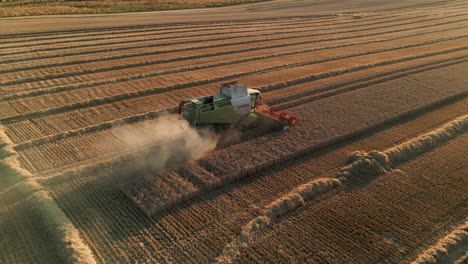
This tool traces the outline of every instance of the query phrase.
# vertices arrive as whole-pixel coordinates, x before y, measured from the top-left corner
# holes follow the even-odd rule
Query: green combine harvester
[[[288,115],[286,113],[274,110],[262,103],[262,96],[260,91],[253,89],[249,89],[244,85],[240,85],[236,82],[221,84],[220,93],[215,95],[188,99],[181,101],[178,108],[178,113],[194,127],[199,127],[207,125],[219,127],[224,127],[229,128],[243,120],[250,119],[266,118],[271,120],[280,125],[285,129],[294,126],[296,122],[296,117]]]

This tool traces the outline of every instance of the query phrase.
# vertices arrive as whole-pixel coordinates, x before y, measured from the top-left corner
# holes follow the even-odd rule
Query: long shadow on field
[[[126,258],[138,260],[141,247],[153,249],[148,251],[149,256],[159,261],[174,254],[179,249],[173,245],[180,239],[187,240],[193,239],[192,243],[200,243],[204,239],[210,239],[205,234],[209,233],[220,239],[212,251],[221,251],[232,235],[239,232],[241,227],[254,216],[258,215],[262,207],[260,201],[267,202],[272,193],[285,191],[292,186],[280,182],[281,175],[272,172],[283,170],[302,163],[314,160],[318,160],[325,155],[343,148],[352,148],[352,142],[371,136],[376,133],[418,118],[445,105],[460,101],[465,97],[452,100],[370,131],[319,149],[311,153],[268,168],[250,177],[242,178],[230,184],[208,191],[165,210],[152,217],[146,215],[124,195],[120,188],[122,182],[129,180],[129,175],[117,174],[110,169],[97,171],[89,174],[66,176],[48,184],[59,204],[71,220],[84,235],[86,241],[97,246],[96,256],[104,262],[126,261],[119,258],[113,246],[109,246],[109,237],[115,243],[119,244],[119,248],[126,251]],[[239,200],[233,193],[264,182],[267,177],[270,182],[278,181],[277,186],[271,186],[275,189],[269,193],[256,194],[256,200]],[[374,181],[378,177],[369,175],[349,182],[343,190],[337,190],[346,192],[361,188]],[[297,180],[300,184],[311,179],[335,175],[339,168],[334,171],[314,171]],[[204,214],[197,215],[196,223],[186,224],[187,216],[195,213],[192,208],[206,210]],[[346,157],[339,157],[343,165]]]
[[[220,195],[229,193],[238,188],[257,182],[262,181],[262,178],[272,175],[272,172],[283,170],[301,163],[310,161],[314,159],[319,160],[321,156],[325,155],[342,148],[352,147],[353,142],[369,137],[377,133],[388,129],[397,125],[401,125],[425,115],[442,107],[462,100],[467,97],[460,97],[435,105],[428,109],[413,114],[404,118],[389,123],[376,129],[371,130],[317,150],[312,153],[285,162],[268,168],[267,170],[261,171],[250,177],[245,177],[237,180],[232,183],[207,192],[202,194],[198,197],[175,206],[170,209],[163,212],[155,217],[163,217],[167,214],[171,214],[176,211],[190,206],[194,203],[200,201],[210,201],[215,199]],[[373,174],[364,174],[358,178],[353,178],[353,181],[347,182],[345,191],[350,191],[364,187],[380,176],[379,175]],[[339,171],[339,165],[335,171],[331,171],[323,172],[323,174],[312,176],[312,177],[333,177]],[[344,165],[347,157],[342,157],[340,165]],[[370,148],[368,149],[361,149],[359,150],[369,151],[374,150]],[[309,179],[304,179],[304,181],[311,180]]]

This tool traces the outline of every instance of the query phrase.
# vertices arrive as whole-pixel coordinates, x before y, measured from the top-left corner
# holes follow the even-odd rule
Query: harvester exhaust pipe
[[[183,107],[187,102],[190,102],[190,100],[183,100],[179,103],[178,110],[178,114],[180,115],[182,113]]]

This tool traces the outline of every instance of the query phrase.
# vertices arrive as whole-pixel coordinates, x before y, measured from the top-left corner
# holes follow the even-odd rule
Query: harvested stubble
[[[241,234],[224,248],[222,253],[216,259],[216,263],[231,263],[233,258],[242,253],[252,243],[254,238],[268,226],[278,221],[278,218],[282,216],[304,204],[304,201],[329,191],[347,181],[348,178],[382,174],[388,171],[395,166],[443,144],[449,140],[465,132],[468,128],[468,115],[456,119],[435,130],[405,142],[382,152],[374,151],[367,153],[360,151],[351,154],[348,161],[350,165],[343,167],[337,175],[338,179],[332,178],[327,178],[315,180],[299,186],[264,208],[262,214],[251,221],[243,228]],[[468,237],[466,232],[463,230],[445,240],[445,247],[437,246],[440,248],[446,248],[448,244],[456,244],[461,240],[465,241]],[[425,253],[427,259],[427,255],[436,255],[437,251],[429,253]],[[454,243],[453,238],[457,238]],[[388,153],[392,153],[390,157]]]
[[[40,130],[44,130],[44,127],[41,127]],[[24,129],[24,131],[29,131],[29,129]],[[52,113],[45,113],[49,115]],[[61,110],[65,110],[67,109],[63,109]],[[129,101],[124,102],[126,103]],[[78,106],[77,104],[75,107]],[[156,105],[155,107],[157,107]],[[37,130],[36,128],[35,130]],[[13,136],[15,136],[14,134]],[[156,98],[156,97],[155,96],[155,98]],[[83,111],[82,110],[82,112],[83,112]],[[39,114],[40,114],[40,113],[39,112]],[[81,113],[80,112],[80,114],[81,114]],[[18,125],[19,125],[19,124],[18,123]],[[64,127],[64,129],[65,129],[65,128]]]
[[[148,30],[135,28],[135,33],[93,31],[94,37],[85,31],[71,37],[72,33],[37,35],[41,42],[30,36],[18,44],[12,40],[0,53],[10,64],[0,71],[10,85],[2,87],[0,102],[15,104],[13,108],[1,108],[9,133],[16,146],[12,149],[24,153],[33,149],[38,156],[23,157],[24,164],[37,162],[50,165],[54,177],[40,182],[48,186],[63,209],[80,231],[100,262],[198,262],[207,263],[219,254],[224,244],[235,238],[244,224],[260,214],[248,227],[258,233],[270,224],[259,208],[268,208],[275,213],[268,216],[279,220],[282,212],[296,213],[295,207],[308,204],[297,192],[268,206],[275,199],[295,186],[318,176],[325,177],[313,161],[306,168],[296,167],[271,181],[261,178],[243,180],[233,188],[225,187],[228,192],[223,198],[213,197],[210,189],[263,169],[288,168],[282,161],[296,158],[333,139],[379,127],[379,120],[397,119],[401,114],[459,94],[466,83],[463,68],[467,63],[460,63],[448,72],[442,66],[421,78],[400,79],[384,87],[372,86],[367,90],[380,89],[366,102],[361,102],[368,94],[345,90],[356,107],[347,107],[348,99],[323,86],[337,101],[327,100],[328,107],[303,96],[313,94],[317,80],[337,85],[352,74],[362,80],[369,72],[385,74],[390,64],[397,73],[403,66],[416,68],[422,63],[455,57],[466,62],[466,51],[459,49],[467,22],[462,11],[418,18],[422,13],[379,15],[375,21],[362,19],[352,23],[359,31],[336,34],[336,29],[306,37],[296,34],[305,29],[313,29],[307,22],[291,23],[283,19],[277,20],[285,26],[280,28],[271,21],[263,21],[266,31],[259,33],[285,33],[274,37],[253,36],[242,26],[247,23],[184,26],[154,30],[155,35],[162,33],[164,41],[145,39]],[[289,88],[302,90],[288,107],[303,119],[296,130],[247,142],[216,153],[211,157],[160,173],[150,169],[135,173],[118,169],[132,163],[131,159],[118,160],[80,151],[77,146],[94,147],[82,140],[88,135],[99,134],[117,123],[135,120],[160,108],[170,106],[180,99],[212,94],[219,79],[199,82],[211,78],[211,74],[227,78],[239,78],[250,87],[261,87],[264,94],[275,89],[277,99],[289,94]],[[152,202],[161,207],[202,192],[208,194],[173,210],[168,210],[155,217],[147,217],[118,190],[110,186],[133,174],[142,177],[143,188],[154,185],[163,186],[164,193],[154,193],[158,201],[146,200],[147,205]],[[74,158],[62,163],[61,152],[78,150],[81,162]],[[366,55],[359,52],[376,49],[371,45],[394,49]],[[258,181],[256,187],[246,190],[241,186],[251,180]],[[301,245],[290,250],[300,254],[310,250]],[[401,84],[416,94],[407,96],[405,89],[392,88]],[[430,88],[426,90],[405,85],[413,82]],[[384,83],[401,76],[392,75],[381,78]],[[107,170],[115,170],[120,177],[105,175]],[[435,99],[426,101],[416,97],[421,94]],[[233,160],[241,166],[222,167]],[[247,35],[236,41],[238,29]],[[226,76],[226,69],[243,75]],[[251,65],[246,72],[239,71],[247,62]],[[386,94],[387,87],[392,93],[404,95],[398,97]],[[152,214],[158,209],[150,206],[146,214]],[[379,28],[358,26],[364,24],[375,24]],[[199,36],[189,35],[192,29],[198,30]],[[229,159],[220,163],[214,155]],[[72,104],[98,98],[87,104]],[[57,143],[48,153],[48,143]],[[310,65],[292,64],[308,60]],[[90,92],[83,97],[73,92]],[[390,100],[376,100],[377,94]],[[226,29],[229,35],[216,36]],[[344,158],[346,151],[342,149],[339,159]],[[323,229],[313,234],[322,237]],[[63,170],[75,171],[63,176]],[[284,32],[289,26],[295,33]],[[182,66],[191,61],[194,67]],[[460,78],[459,83],[446,80]],[[348,29],[347,21],[339,23]],[[319,173],[312,176],[309,168]],[[405,21],[395,23],[395,17]],[[199,32],[209,28],[211,33]],[[51,40],[58,43],[46,46]],[[323,20],[318,23],[323,31]],[[298,48],[292,53],[287,53],[292,48]],[[401,105],[402,110],[390,105]],[[378,113],[378,108],[389,113]],[[57,163],[65,166],[56,169]],[[58,102],[59,97],[68,102]],[[41,100],[51,102],[42,105]],[[405,202],[397,199],[395,204]],[[66,144],[69,150],[62,149]]]
[[[241,227],[261,213],[260,208],[263,208],[290,189],[312,178],[327,176],[333,176],[325,172],[335,171],[346,158],[346,154],[352,152],[355,148],[340,148],[332,152],[310,160],[306,158],[299,165],[292,161],[270,168],[259,176],[241,180],[232,187],[223,187],[220,192],[209,193],[193,199],[193,202],[184,202],[182,206],[165,211],[155,217],[148,218],[126,198],[117,191],[110,191],[108,186],[113,185],[117,179],[103,182],[86,180],[87,184],[82,187],[82,177],[88,178],[95,177],[96,173],[84,171],[84,175],[70,175],[70,177],[55,177],[54,182],[63,182],[57,185],[50,187],[55,190],[54,197],[58,197],[61,207],[68,208],[67,214],[75,214],[72,218],[76,226],[87,235],[94,252],[99,252],[100,258],[107,262],[129,262],[129,259],[151,259],[157,262],[166,262],[183,263],[193,261],[199,263],[209,263],[223,250],[223,246],[235,238],[241,231]],[[440,124],[465,113],[463,108],[465,99],[420,116],[413,117],[407,122],[381,130],[375,135],[385,135],[385,145],[376,144],[381,140],[372,140],[375,145],[370,149],[384,149],[425,132]],[[117,245],[108,242],[117,237],[131,237],[133,240],[123,240]],[[70,182],[76,182],[72,188],[68,188]],[[91,207],[104,209],[88,211]],[[300,252],[293,256],[302,256]],[[259,262],[266,260],[260,257]],[[367,149],[365,146],[357,149]],[[142,253],[147,257],[141,258]],[[317,166],[324,170],[317,170]],[[300,251],[304,247],[297,247]],[[182,256],[179,252],[185,252]],[[405,136],[401,137],[402,132]]]
[[[42,229],[38,236],[43,236],[48,237],[62,262],[67,263],[76,263],[91,264],[96,262],[92,253],[88,246],[84,243],[79,232],[65,214],[58,206],[47,190],[33,179],[33,175],[18,164],[18,154],[13,148],[11,143],[5,135],[2,127],[0,127],[0,139],[6,143],[5,148],[9,155],[8,157],[1,161],[2,172],[6,172],[7,175],[1,175],[4,177],[13,177],[20,181],[18,184],[13,185],[0,193],[1,198],[16,197],[15,202],[21,203],[23,207],[27,208],[29,217],[35,218],[35,224],[39,225],[38,229]],[[16,226],[13,228],[24,228],[28,229],[29,227]]]
[[[322,200],[318,203],[305,203],[305,208],[292,212],[292,216],[283,220],[268,232],[257,233],[249,240],[249,247],[241,248],[240,257],[226,262],[243,263],[259,256],[263,259],[275,259],[281,262],[292,261],[318,263],[333,261],[356,263],[373,263],[385,261],[392,263],[408,262],[408,257],[429,240],[441,235],[441,231],[455,222],[459,222],[460,217],[465,218],[463,206],[466,187],[462,174],[463,160],[459,156],[460,151],[466,147],[466,135],[460,135],[435,149],[402,166],[403,173],[399,170],[395,170],[382,177],[368,180],[364,185],[358,175],[354,175],[345,181],[346,185],[340,194]],[[436,161],[441,163],[426,170],[423,168]],[[456,259],[463,255],[464,251],[449,255]],[[329,250],[328,255],[320,255],[316,253],[325,250]],[[308,259],[310,249],[315,258]]]
[[[288,31],[272,33],[266,35],[274,35],[274,37],[251,38],[246,40],[241,38],[240,41],[232,41],[238,37],[208,38],[204,38],[205,40],[218,41],[218,43],[207,45],[199,45],[195,43],[202,41],[171,42],[167,44],[160,43],[159,39],[147,39],[142,41],[150,43],[131,45],[134,41],[126,40],[122,41],[71,46],[57,47],[50,47],[39,49],[29,49],[26,51],[20,51],[6,49],[8,51],[6,61],[7,63],[31,60],[31,58],[23,54],[29,55],[36,52],[39,56],[32,57],[35,59],[40,59],[70,56],[83,55],[96,53],[111,52],[125,50],[132,50],[136,48],[150,48],[163,46],[156,51],[150,52],[146,52],[145,55],[151,55],[169,52],[189,50],[204,48],[230,46],[263,42],[267,44],[275,40],[294,39],[300,39],[304,37],[315,37],[320,40],[327,39],[322,37],[326,35],[340,34],[344,35],[348,34],[348,38],[352,38],[357,32],[368,31],[375,31],[368,35],[380,35],[388,32],[382,33],[382,30],[391,26],[396,29],[390,32],[395,32],[415,29],[420,27],[410,27],[415,25],[422,24],[424,28],[429,24],[430,27],[440,25],[440,23],[425,23],[428,22],[434,22],[451,23],[450,18],[454,21],[461,21],[465,14],[457,14],[444,17],[426,17],[419,15],[408,16],[404,18],[389,20],[389,25],[377,26],[357,25],[364,28],[351,30],[326,30],[322,33],[299,34],[288,36]],[[120,57],[124,57],[143,56],[143,54],[131,54],[127,51],[127,56],[120,54]],[[72,48],[72,52],[61,53],[57,54],[56,51],[66,50]],[[103,50],[102,45],[108,46]],[[334,40],[342,38],[331,38]],[[170,46],[169,48],[164,48],[164,46]],[[115,59],[114,56],[108,59]],[[87,58],[92,61],[92,57]],[[404,20],[413,20],[408,22]],[[360,37],[367,35],[358,35]],[[55,51],[54,53],[49,51]]]
[[[56,86],[57,82],[59,83],[63,82],[58,80],[57,79],[52,82],[50,82],[52,77],[53,76],[46,76],[44,77],[44,75],[39,73],[34,75],[43,76],[39,78],[46,78],[47,78],[50,83],[47,86],[50,87],[50,85],[55,86]],[[109,76],[114,76],[118,75],[120,76],[125,75],[129,75],[126,73],[130,70],[128,69],[124,70],[126,71],[120,72],[115,72]],[[24,82],[30,82],[26,79],[28,78],[24,79],[13,78],[17,81]],[[30,89],[32,84],[33,83],[30,83],[26,85],[25,89]],[[16,87],[12,87],[15,93],[20,89],[20,87]],[[97,75],[99,80],[104,79],[106,79],[101,75]],[[66,79],[64,79],[65,82],[74,81],[66,77]],[[79,77],[79,81],[81,82],[85,81],[84,80],[82,75],[80,79]],[[143,69],[139,69],[136,73],[131,75],[134,77],[135,74],[140,72]],[[124,68],[128,66],[130,67],[132,65],[127,65],[127,66],[119,64],[120,66],[124,67]],[[114,68],[113,67],[107,67],[109,71],[110,70]],[[75,70],[72,74],[77,74]],[[90,70],[86,68],[86,72]],[[89,75],[93,72],[88,72]],[[46,90],[51,90],[47,88]],[[139,65],[142,66],[144,65]],[[85,73],[84,71],[83,74]],[[42,85],[44,84],[39,84]]]
[[[192,97],[206,90],[207,94],[212,90],[210,86],[200,86],[202,87],[191,88],[190,91],[171,93],[142,97],[111,104],[102,105],[91,109],[82,109],[59,114],[55,114],[23,121],[6,124],[8,135],[15,143],[46,136],[47,135],[52,135],[58,132],[57,136],[63,137],[67,133],[61,131],[73,130],[95,123],[95,125],[86,128],[86,131],[94,131],[94,127],[100,127],[100,122],[115,118],[128,114],[138,116],[138,112],[144,112],[155,107],[161,107],[161,101],[170,102],[169,94],[173,95],[175,99]],[[343,91],[334,92],[344,84],[323,87],[319,89],[314,88],[316,83],[326,81],[322,81],[313,80],[315,85],[309,87],[312,83],[306,83],[307,89],[303,88],[305,91],[301,92],[289,97],[284,97],[282,92],[276,92],[273,94],[280,94],[272,98],[272,102],[280,102],[297,99],[312,93],[312,97],[308,99],[309,101],[317,97],[321,99],[322,93],[315,97],[314,93],[322,91],[326,94],[334,95]],[[360,77],[364,73],[356,72],[329,78],[332,80],[350,75]],[[344,91],[358,89],[372,84],[364,84],[364,86],[358,83],[358,86],[344,87]],[[417,69],[417,72],[428,70],[426,68],[421,68],[420,64],[410,67],[410,69]],[[385,77],[388,73],[386,72],[381,74],[385,78],[382,80],[377,80],[377,83],[391,79],[396,76]],[[445,65],[439,65],[432,60],[437,57],[431,57],[431,61],[428,65],[422,64],[425,66],[430,66],[435,63],[436,68]],[[303,100],[296,100],[285,105],[301,105]],[[401,63],[382,67],[378,69],[391,67],[399,69]],[[258,79],[253,85],[249,79],[243,79],[249,86],[258,85]],[[461,54],[456,53],[452,54],[448,54],[449,58],[455,56],[460,56]],[[372,68],[365,71],[374,72],[377,68]],[[267,87],[270,91],[269,85],[258,88],[262,90]],[[405,63],[413,66],[413,60]],[[77,120],[76,116],[84,117]],[[445,58],[448,55],[440,55]],[[400,76],[406,76],[405,72]],[[25,135],[24,131],[30,132]],[[284,104],[279,107],[284,108]],[[419,59],[424,61],[428,59]],[[395,72],[399,73],[400,69]],[[455,64],[459,63],[455,60]],[[327,93],[331,89],[333,90]]]
[[[182,89],[202,84],[207,84],[269,71],[276,71],[283,70],[287,73],[288,71],[295,75],[304,71],[313,64],[317,64],[321,67],[325,67],[329,64],[336,68],[335,61],[340,60],[343,65],[338,69],[328,72],[319,71],[294,81],[290,81],[285,84],[290,85],[315,79],[321,79],[328,75],[336,75],[382,65],[388,64],[462,50],[466,49],[463,40],[466,36],[458,36],[451,38],[447,38],[387,48],[342,55],[335,57],[326,57],[322,59],[316,59],[316,56],[306,55],[300,57],[294,56],[285,57],[280,60],[276,58],[246,63],[237,63],[236,68],[231,65],[217,67],[211,70],[209,74],[204,70],[185,71],[181,73],[174,73],[133,82],[133,85],[125,84],[115,85],[117,84],[61,92],[34,97],[21,99],[0,103],[0,108],[6,110],[0,114],[1,120],[5,122],[20,119],[59,112],[66,110],[71,110],[144,96],[175,90]],[[447,47],[448,43],[454,48],[433,52],[434,48],[439,49]],[[17,104],[22,105],[22,111],[13,110]],[[351,58],[361,57],[358,62]],[[269,67],[258,67],[266,63]],[[344,64],[347,69],[342,69]],[[193,79],[199,80],[194,83]]]
[[[142,205],[141,209],[148,215],[150,215],[167,208],[181,201],[191,197],[199,190],[183,177],[174,172],[170,172],[167,170],[162,173],[155,173],[138,177],[134,177],[132,180],[133,182],[131,188],[125,188],[126,195],[137,205]]]
[[[285,132],[279,132],[252,140],[217,151],[215,155],[210,155],[199,160],[198,164],[212,174],[220,179],[212,187],[230,182],[257,172],[273,165],[309,152],[323,146],[369,130],[411,114],[420,111],[451,98],[462,96],[467,92],[462,89],[455,97],[450,91],[446,96],[436,93],[431,89],[416,87],[393,86],[389,82],[384,85],[377,85],[370,89],[361,90],[350,94],[339,95],[310,104],[291,109],[300,113],[313,112],[314,116],[304,116],[298,126]],[[397,105],[390,103],[402,100],[408,101],[413,98],[411,105]],[[425,79],[428,73],[411,76],[417,78]],[[148,205],[144,204],[137,204],[141,208],[150,207],[151,200],[147,200]],[[327,131],[323,132],[323,127],[330,127]],[[367,98],[367,102],[362,101],[363,97]],[[420,89],[419,93],[414,91]],[[337,102],[343,101],[341,105]],[[463,122],[463,127],[467,125]]]
[[[142,74],[153,68],[148,66],[165,62],[173,62],[172,64],[191,58],[177,57],[178,53],[172,53],[172,56],[161,54],[142,56],[133,49],[124,53],[120,56],[116,52],[116,59],[112,59],[112,55],[106,52],[106,57],[99,59],[99,54],[89,58],[89,62],[83,61],[86,58],[81,58],[76,56],[63,58],[56,63],[56,67],[49,59],[47,64],[39,64],[24,66],[26,65],[13,63],[1,73],[10,73],[0,75],[5,78],[5,85],[20,84],[27,82],[34,82],[42,80],[48,80],[79,75],[96,73],[114,70],[124,69],[124,71],[115,72],[114,76],[137,74]],[[220,57],[210,58],[214,54],[206,53],[207,49],[203,49],[202,54],[193,52],[200,62],[215,59],[219,61],[228,61]],[[241,46],[231,52],[239,53],[242,52]],[[73,59],[68,63],[71,65],[64,65],[64,59],[68,60]],[[202,39],[205,43],[214,39]],[[276,52],[272,51],[267,53],[274,56]],[[259,51],[265,50],[265,47],[259,47]],[[17,90],[22,86],[12,86]],[[232,38],[239,39],[239,36],[232,36]],[[87,80],[91,80],[91,76],[87,76]],[[399,19],[399,21],[409,19],[407,18]],[[166,65],[162,65],[161,70],[165,68]],[[102,43],[107,46],[111,43]],[[284,33],[286,32],[277,32],[274,34]],[[77,61],[83,63],[77,65]],[[140,67],[135,71],[133,68]],[[240,53],[238,57],[245,54]],[[220,55],[227,50],[224,51],[217,55]],[[18,71],[22,71],[20,76]],[[389,23],[385,21],[380,23]],[[299,45],[295,43],[290,45]],[[230,56],[234,58],[235,54]],[[70,49],[74,47],[66,47]],[[18,66],[15,68],[10,66]],[[251,47],[246,50],[251,50]],[[127,57],[121,58],[123,56]]]
[[[424,96],[413,97],[418,93],[410,93],[402,87],[391,87],[391,82],[382,85],[377,85],[370,89],[365,89],[344,95],[339,95],[291,109],[289,110],[301,119],[299,124],[296,128],[285,132],[267,136],[238,145],[217,152],[216,158],[205,157],[199,162],[209,171],[216,175],[223,175],[223,180],[235,179],[254,172],[263,166],[268,167],[273,162],[278,162],[290,155],[298,155],[311,146],[315,148],[330,138],[336,140],[344,137],[347,133],[358,134],[360,130],[367,130],[374,126],[380,126],[386,118],[395,120],[403,116],[420,110],[438,101],[438,99],[430,98],[429,93],[421,91],[420,95],[426,93]],[[393,105],[389,102],[399,102],[397,98],[404,95],[419,101],[408,101],[410,105]],[[239,157],[245,156],[248,151],[250,157],[256,157],[242,166],[237,166],[230,160],[243,160]],[[361,99],[360,94],[368,99],[365,104]],[[310,116],[301,116],[301,113],[314,113]],[[375,111],[380,107],[386,107],[385,111]],[[328,127],[328,131],[323,131],[322,127]],[[374,116],[366,113],[376,112]],[[391,94],[393,89],[395,93]]]
[[[158,73],[153,73],[147,74],[142,74],[132,75],[128,77],[124,77],[116,79],[109,79],[102,81],[88,83],[76,85],[60,86],[54,88],[50,88],[42,89],[26,93],[24,95],[28,95],[32,96],[35,95],[39,95],[48,92],[57,92],[65,90],[78,89],[76,88],[83,87],[95,86],[109,83],[118,82],[135,80],[143,78],[147,78],[152,76],[156,74],[157,75],[161,75]],[[15,94],[1,98],[5,100],[11,97],[11,99],[19,96],[23,97],[22,93],[17,93],[20,88],[18,87],[17,89],[13,89],[15,92]],[[269,55],[265,57],[267,58],[272,56],[274,57],[280,55],[278,54]],[[248,61],[253,59],[256,57],[252,57],[245,59]],[[227,63],[225,62],[220,62],[219,65],[220,66]],[[376,41],[370,41],[373,42],[382,42],[382,40],[378,40]],[[401,39],[401,36],[399,36],[395,39]],[[217,64],[211,64],[214,68]],[[177,69],[176,72],[184,69]],[[239,62],[244,61],[236,59]],[[198,66],[193,69],[200,68]],[[227,62],[228,65],[232,62]],[[345,44],[344,46],[350,46]],[[121,75],[119,72],[117,75]],[[100,79],[103,79],[102,75]],[[208,65],[207,67],[212,67]],[[28,89],[30,88],[28,84]],[[14,88],[13,86],[9,88]],[[350,45],[352,46],[356,44]],[[219,57],[216,58],[220,59]],[[415,34],[418,35],[420,34]]]
[[[442,238],[433,246],[424,251],[412,264],[425,264],[448,263],[453,263],[457,260],[463,258],[463,254],[465,254],[468,250],[468,221],[465,221],[462,225],[458,227],[446,236]]]
[[[284,196],[276,200],[263,209],[262,214],[250,221],[247,225],[243,227],[239,236],[227,245],[225,247],[219,256],[215,259],[214,263],[232,263],[232,259],[242,252],[248,247],[255,237],[257,235],[265,230],[269,226],[277,221],[283,215],[293,210],[302,205],[305,201],[330,190],[340,184],[339,179],[328,178],[323,179],[319,179],[300,186],[294,189]]]
[[[193,170],[195,166],[188,164],[187,168],[177,169],[172,168],[175,164],[196,159],[215,148],[216,144],[216,139],[211,131],[198,131],[189,125],[186,120],[182,120],[175,116],[169,116],[153,120],[137,128],[116,128],[114,133],[126,144],[126,148],[132,149],[136,146],[154,145],[151,149],[137,153],[134,158],[130,160],[131,165],[129,170],[124,174],[137,175],[131,178],[132,184],[123,186],[124,192],[137,204],[142,205],[143,210],[149,215],[188,198],[195,194],[199,189],[195,186],[216,182],[216,178],[201,169]]]

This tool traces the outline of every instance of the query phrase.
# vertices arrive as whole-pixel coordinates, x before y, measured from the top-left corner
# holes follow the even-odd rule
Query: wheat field
[[[0,233],[0,263],[422,263],[439,260],[463,263],[466,259],[466,166],[468,97],[468,2],[460,0],[447,1],[421,1],[403,8],[346,12],[323,16],[291,15],[280,17],[210,22],[155,24],[86,28],[63,31],[43,31],[0,35]],[[200,134],[176,117],[176,107],[180,100],[218,93],[220,83],[235,81],[262,92],[265,103],[299,117],[297,126],[288,130],[240,139],[233,144],[217,146],[213,135]],[[270,2],[258,5],[267,8]]]

